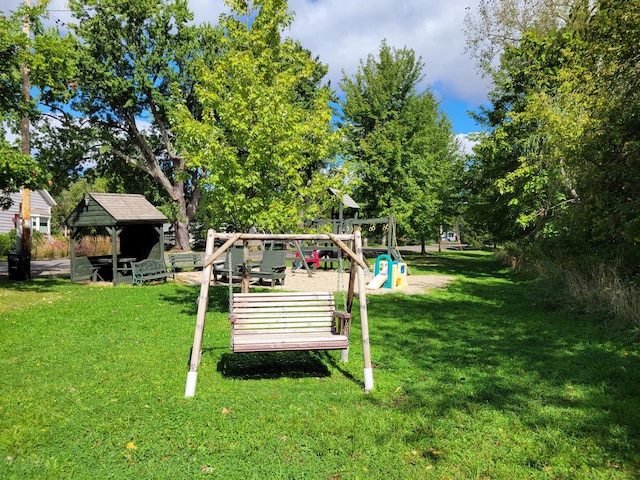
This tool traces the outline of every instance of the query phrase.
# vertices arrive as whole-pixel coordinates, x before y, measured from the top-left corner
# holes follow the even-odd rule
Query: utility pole
[[[29,280],[31,276],[30,274],[31,248],[31,223],[30,204],[31,194],[30,189],[23,186],[22,191],[19,220],[17,225],[16,252],[9,252],[9,278],[16,280]],[[21,119],[21,153],[30,157],[30,120],[28,114],[25,113]],[[20,67],[22,85],[22,96],[26,106],[30,101],[30,87],[29,66],[26,59]],[[23,21],[23,32],[29,39],[30,35],[30,19],[28,14],[26,14]],[[24,5],[28,8],[30,5],[30,0],[24,0]]]
[[[22,234],[21,243],[21,251],[30,253],[31,249],[31,226],[30,203],[30,189],[23,187],[22,192],[21,219]],[[30,155],[30,118],[25,114],[21,119],[21,152],[25,155]],[[22,93],[25,105],[29,103],[30,99],[30,88],[29,67],[26,62],[21,65],[22,89]],[[28,16],[24,16],[23,31],[28,38],[30,34],[30,21]],[[30,7],[30,0],[23,0],[26,7]]]

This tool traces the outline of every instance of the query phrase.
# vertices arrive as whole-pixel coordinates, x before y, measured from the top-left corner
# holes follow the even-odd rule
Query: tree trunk
[[[178,188],[175,188],[176,196],[175,200],[178,211],[176,218],[174,219],[175,241],[175,248],[178,250],[185,251],[190,249],[189,238],[189,226],[192,218],[189,219],[187,206],[184,191]]]
[[[175,249],[182,251],[186,251],[190,249],[189,238],[189,224],[185,222],[181,222],[180,220],[175,220],[174,224],[175,236]]]
[[[177,216],[174,220],[175,240],[175,248],[179,250],[190,250],[189,233],[189,227],[196,213],[201,197],[201,192],[199,188],[195,188],[191,195],[191,199],[187,204],[184,192],[184,182],[176,182],[174,189],[175,194],[174,198],[178,208],[178,212]]]

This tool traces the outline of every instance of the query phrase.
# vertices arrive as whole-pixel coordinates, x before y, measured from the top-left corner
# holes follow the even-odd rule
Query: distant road
[[[66,274],[70,273],[70,259],[56,259],[52,260],[31,260],[31,277]],[[420,252],[421,249],[419,245],[413,245],[411,246],[403,246],[399,247],[400,252]],[[0,262],[0,276],[8,276],[8,261]],[[458,248],[458,244],[443,242],[443,249]],[[427,251],[438,251],[438,245],[434,244],[425,246]],[[365,250],[375,251],[379,250],[382,251],[385,249],[381,248],[365,248]]]
[[[31,278],[42,275],[46,276],[49,275],[70,274],[70,259],[56,259],[54,260],[32,260],[30,267]],[[6,261],[0,263],[0,276],[8,276],[8,262]]]

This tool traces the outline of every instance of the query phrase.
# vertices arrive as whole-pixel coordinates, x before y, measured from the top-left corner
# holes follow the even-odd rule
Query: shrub
[[[64,237],[55,237],[50,239],[40,236],[42,237],[35,240],[35,238],[32,244],[32,258],[37,259],[66,258],[69,256],[69,239]]]
[[[88,235],[80,238],[80,239],[75,246],[75,255],[78,257],[83,256],[106,255],[110,254],[112,251],[112,244],[111,237],[98,235]]]
[[[12,239],[9,233],[4,234],[0,234],[0,256],[4,257],[7,256],[10,251],[14,249],[15,240]]]
[[[569,296],[576,304],[589,313],[595,313],[603,316],[608,326],[618,333],[633,331],[636,338],[640,335],[640,288],[632,282],[623,280],[617,271],[612,267],[601,264],[586,270],[574,268],[565,271],[564,276]]]
[[[561,260],[548,258],[537,258],[535,264],[531,263],[529,267],[535,267],[535,273],[539,275],[535,292],[537,298],[551,308],[562,308],[587,314],[601,319],[614,335],[632,336],[634,340],[640,340],[640,284],[623,276],[620,269],[592,257],[583,256],[579,258]]]

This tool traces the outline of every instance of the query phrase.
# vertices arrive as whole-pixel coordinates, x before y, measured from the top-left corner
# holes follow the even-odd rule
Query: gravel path
[[[293,271],[288,267],[284,287],[278,286],[274,288],[292,291],[338,291],[338,273],[334,270],[315,270],[310,278],[304,270]],[[456,277],[445,275],[408,275],[408,286],[397,289],[391,289],[381,288],[374,290],[367,289],[367,294],[403,293],[409,295],[422,294],[433,288],[443,288],[453,281]],[[202,280],[202,272],[187,272],[176,274],[177,281],[189,284],[200,284]],[[348,281],[348,273],[344,273],[342,281],[345,289]],[[217,282],[218,285],[227,285],[227,282]],[[369,282],[372,277],[365,277],[365,282]]]

